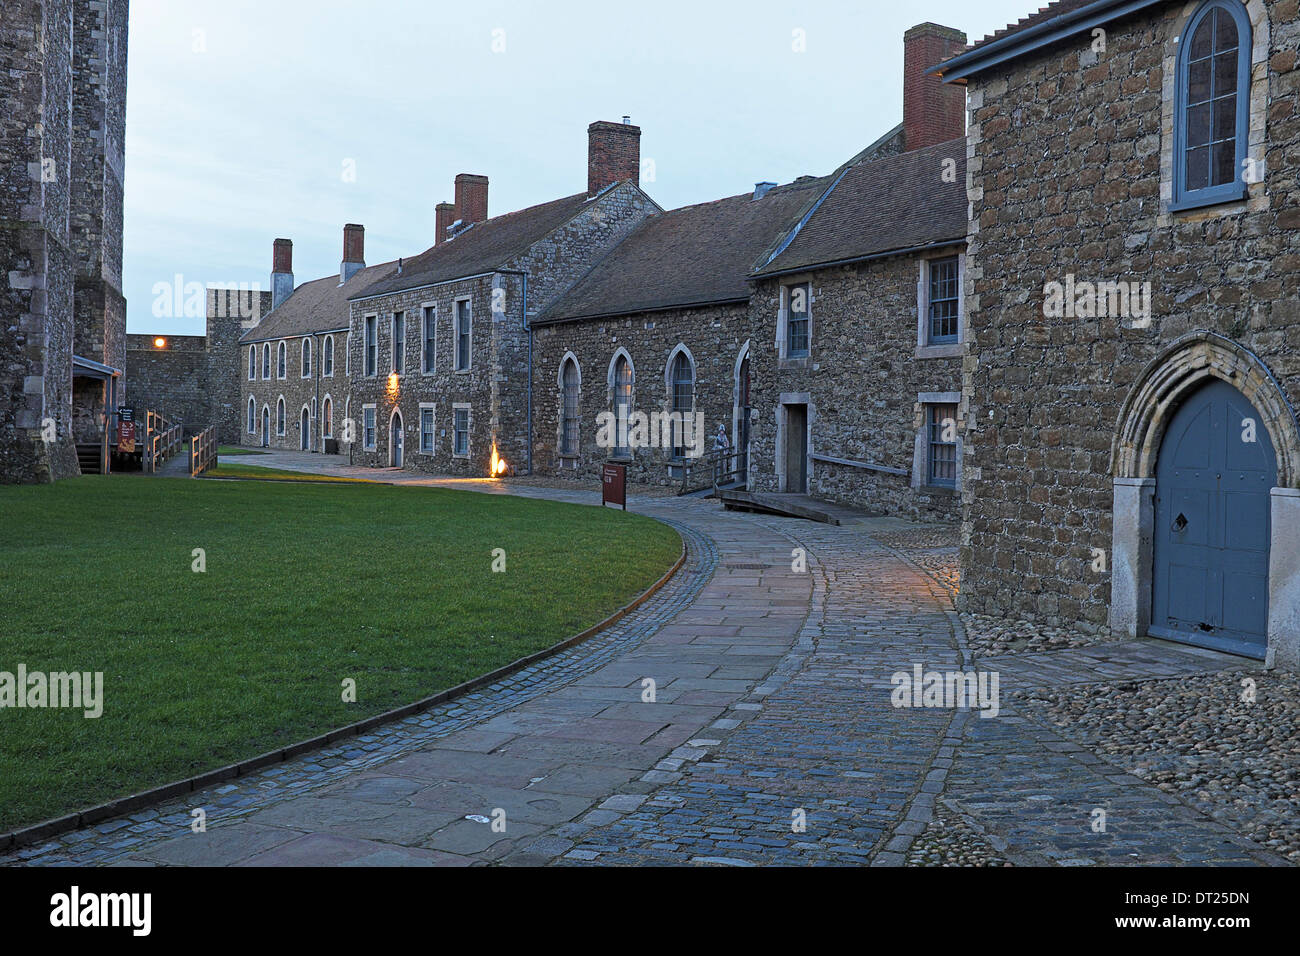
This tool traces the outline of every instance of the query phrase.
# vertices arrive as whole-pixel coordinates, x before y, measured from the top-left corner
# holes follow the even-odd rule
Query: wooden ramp
[[[736,510],[798,518],[835,525],[854,523],[870,516],[848,507],[816,499],[806,495],[782,493],[753,492],[741,489],[718,489],[715,494],[728,510]]]

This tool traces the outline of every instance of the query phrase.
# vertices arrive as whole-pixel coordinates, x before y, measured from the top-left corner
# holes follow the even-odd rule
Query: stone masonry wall
[[[1250,187],[1249,200],[1185,213],[1169,213],[1172,132],[1173,64],[1178,37],[1197,4],[1171,3],[1108,25],[1105,52],[1093,52],[1091,35],[1019,59],[971,82],[969,190],[973,209],[967,276],[967,308],[973,343],[964,365],[964,387],[971,426],[966,440],[961,602],[969,610],[1105,629],[1110,597],[1110,575],[1091,571],[1095,550],[1112,548],[1111,446],[1122,402],[1146,365],[1170,342],[1197,329],[1218,333],[1253,351],[1271,370],[1294,407],[1300,399],[1300,209],[1300,73],[1296,69],[1300,24],[1296,0],[1254,0],[1246,6],[1257,26],[1251,117],[1252,152],[1267,161],[1265,180]],[[1153,287],[1150,326],[1121,317],[1044,319],[1044,286],[1071,274],[1088,281],[1150,281]]]
[[[872,512],[928,520],[957,521],[960,503],[952,489],[911,486],[917,435],[923,424],[922,393],[960,393],[961,384],[960,357],[917,358],[920,263],[915,256],[902,256],[759,283],[751,302],[755,339],[751,355],[752,451],[752,485],[756,490],[779,491],[777,422],[782,395],[808,396],[811,453],[906,471],[905,476],[814,460],[809,467],[809,494]],[[779,360],[776,343],[782,283],[812,281],[810,358]]]

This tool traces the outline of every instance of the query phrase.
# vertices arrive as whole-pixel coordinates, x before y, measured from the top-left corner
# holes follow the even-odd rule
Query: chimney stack
[[[630,117],[624,117],[624,123],[600,121],[591,124],[588,131],[589,136],[588,187],[589,196],[594,196],[613,183],[629,180],[639,184],[641,128],[631,124]]]
[[[455,216],[466,226],[486,221],[488,217],[488,187],[489,181],[486,176],[461,173],[455,177]]]
[[[448,230],[456,222],[456,208],[453,203],[443,202],[436,205],[436,229],[435,246],[444,243],[448,238]]]
[[[966,134],[966,88],[962,85],[945,83],[939,76],[927,75],[926,71],[965,50],[967,41],[966,34],[957,29],[927,22],[908,29],[904,38],[904,149],[909,152],[962,137]]]
[[[364,226],[356,224],[347,224],[344,228],[344,246],[343,259],[340,271],[340,284],[344,284],[354,275],[365,268],[364,249]]]
[[[292,241],[281,238],[275,240],[273,246],[273,266],[271,278],[272,294],[272,309],[278,308],[294,291],[294,281],[292,263]]]

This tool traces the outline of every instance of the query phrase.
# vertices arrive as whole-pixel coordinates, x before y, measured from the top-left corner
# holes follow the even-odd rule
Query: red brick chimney
[[[340,271],[340,282],[345,283],[355,274],[365,268],[364,247],[364,226],[357,224],[347,224],[344,228],[343,260]]]
[[[488,187],[489,181],[486,176],[461,173],[455,177],[455,206],[456,216],[466,225],[484,222],[488,219]]]
[[[273,244],[273,273],[293,273],[292,258],[293,244],[291,240],[281,238],[275,240]]]
[[[962,85],[945,83],[940,77],[926,74],[927,70],[964,50],[967,42],[966,34],[957,29],[927,22],[908,29],[904,38],[904,149],[909,152],[965,136],[966,129],[966,88]]]
[[[592,197],[613,183],[629,180],[639,184],[641,128],[632,124],[627,116],[622,123],[599,121],[589,125],[588,195]]]
[[[272,290],[272,309],[277,308],[294,292],[294,279],[292,265],[292,241],[281,238],[273,241],[273,266],[271,278]]]
[[[436,230],[435,245],[439,245],[447,240],[449,227],[456,221],[456,207],[454,203],[443,202],[436,205]]]

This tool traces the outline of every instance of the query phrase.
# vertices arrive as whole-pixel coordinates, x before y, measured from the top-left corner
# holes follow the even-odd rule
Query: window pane
[[[1188,112],[1188,125],[1187,142],[1190,147],[1205,146],[1211,141],[1210,137],[1212,105],[1208,102],[1197,106],[1193,106]]]
[[[1187,188],[1193,190],[1207,187],[1209,183],[1210,147],[1195,148],[1187,151]]]
[[[1192,38],[1190,57],[1193,60],[1198,60],[1211,55],[1213,42],[1213,25],[1211,17],[1206,17]]]
[[[1221,52],[1229,50],[1236,50],[1239,46],[1239,40],[1236,22],[1226,10],[1220,9],[1216,11],[1215,48],[1216,52]]]
[[[1214,101],[1214,120],[1213,139],[1217,141],[1226,140],[1235,140],[1236,134],[1237,104],[1235,96],[1229,96]]]
[[[1207,59],[1199,62],[1192,63],[1189,72],[1189,87],[1188,104],[1196,104],[1204,102],[1211,98],[1211,61]]]
[[[1236,144],[1235,140],[1216,144],[1212,147],[1213,151],[1212,185],[1220,185],[1232,182],[1236,177]]]

